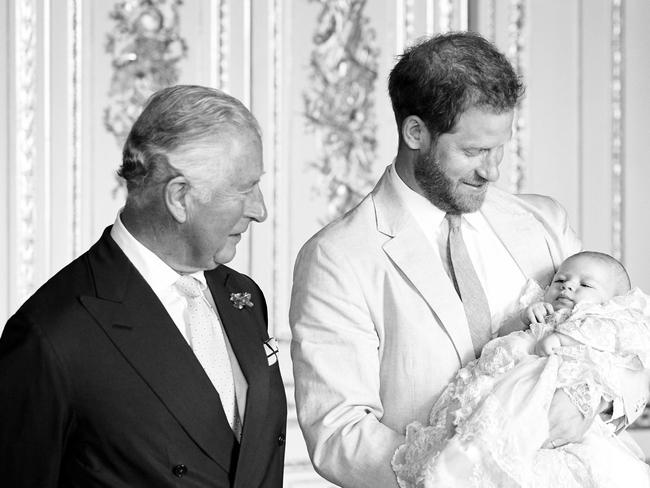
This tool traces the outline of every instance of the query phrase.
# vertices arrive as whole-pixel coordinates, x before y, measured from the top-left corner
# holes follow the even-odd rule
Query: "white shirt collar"
[[[158,296],[169,291],[169,290],[179,278],[179,274],[168,265],[159,257],[134,237],[126,228],[120,218],[121,210],[117,216],[111,231],[111,236],[152,289]],[[207,287],[206,279],[202,270],[191,274],[195,278],[200,281],[203,290]]]

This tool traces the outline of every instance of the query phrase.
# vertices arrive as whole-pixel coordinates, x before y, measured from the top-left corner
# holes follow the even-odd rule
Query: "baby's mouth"
[[[560,295],[556,298],[556,302],[566,305],[571,305],[574,303],[572,299],[565,295]]]

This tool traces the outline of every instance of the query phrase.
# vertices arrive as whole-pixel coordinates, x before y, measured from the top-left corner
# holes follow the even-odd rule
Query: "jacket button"
[[[278,444],[279,446],[283,446],[285,443],[285,436],[284,434],[280,434],[278,438]]]
[[[172,472],[174,475],[180,478],[187,473],[188,469],[184,464],[180,464],[173,467]]]

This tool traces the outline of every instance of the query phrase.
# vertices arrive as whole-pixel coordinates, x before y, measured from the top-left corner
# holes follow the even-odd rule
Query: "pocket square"
[[[278,361],[278,356],[279,350],[277,342],[274,337],[270,337],[268,340],[264,341],[264,347],[269,367],[274,364]]]

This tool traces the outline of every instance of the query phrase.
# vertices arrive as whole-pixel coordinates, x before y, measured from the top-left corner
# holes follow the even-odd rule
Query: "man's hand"
[[[581,440],[593,421],[594,417],[585,418],[563,390],[558,389],[555,393],[549,409],[548,417],[549,423],[549,436],[542,447],[545,448],[556,448],[572,442],[577,442]]]
[[[545,302],[535,302],[527,307],[522,314],[522,320],[526,326],[532,323],[545,323],[545,317],[550,314],[554,312],[552,304]]]

